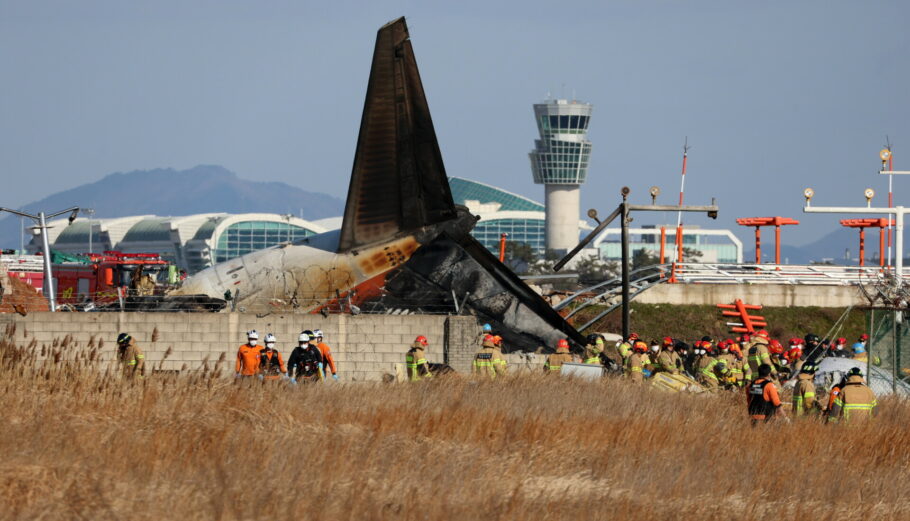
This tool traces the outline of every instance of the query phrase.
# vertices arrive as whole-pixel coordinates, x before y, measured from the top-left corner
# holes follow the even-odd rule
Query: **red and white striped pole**
[[[677,264],[682,263],[683,257],[682,220],[681,222],[682,211],[678,211],[676,233],[676,258],[671,271],[671,276],[668,282],[675,283],[676,281],[675,273]],[[684,150],[681,174],[681,183],[679,199],[680,208],[684,202],[684,196],[685,178],[687,167],[687,153],[690,147],[688,146],[687,137],[684,144]]]

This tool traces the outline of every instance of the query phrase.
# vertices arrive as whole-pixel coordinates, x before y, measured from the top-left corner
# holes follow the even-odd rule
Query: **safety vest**
[[[849,422],[851,414],[859,412],[863,412],[865,416],[871,417],[871,416],[878,402],[869,388],[861,382],[852,382],[848,381],[841,389],[834,401],[834,406],[841,408],[841,413],[845,421]],[[871,400],[863,401],[854,401],[857,387],[866,388],[867,392],[862,394],[867,394]],[[837,417],[833,419],[837,422]]]
[[[492,378],[496,378],[496,373],[492,350],[488,351],[483,350],[476,354],[473,362],[473,366],[476,373],[486,374]]]
[[[427,359],[424,356],[424,349],[411,348],[406,355],[406,364],[408,375],[410,381],[418,381],[424,378],[432,377],[432,374],[429,372]],[[420,375],[421,366],[424,366],[425,374]]]
[[[714,369],[718,362],[716,359],[711,359],[707,366],[701,369],[701,373],[707,377],[709,377],[715,381],[719,380],[714,373]]]
[[[770,402],[764,399],[764,395],[765,387],[774,383],[769,379],[761,379],[749,385],[748,394],[748,411],[751,417],[761,416],[768,420],[776,411],[776,407]]]

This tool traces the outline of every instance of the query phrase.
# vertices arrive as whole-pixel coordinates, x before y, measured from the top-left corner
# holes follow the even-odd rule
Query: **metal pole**
[[[872,348],[873,344],[874,324],[874,308],[870,310],[869,332],[868,336],[869,336],[867,344],[867,355],[866,372],[867,382],[871,387],[871,380],[870,365],[873,355]]]
[[[758,225],[755,228],[756,253],[756,257],[755,264],[761,264],[761,229]]]
[[[859,266],[862,267],[864,266],[865,244],[865,239],[864,232],[865,228],[861,227],[859,229]]]
[[[896,283],[899,288],[902,284],[903,274],[903,257],[904,253],[903,246],[904,206],[897,206],[896,211],[895,242],[895,259]]]
[[[56,309],[56,299],[55,290],[53,282],[53,278],[47,226],[44,212],[39,212],[39,226],[41,231],[44,262],[44,278],[45,276],[44,289],[45,295],[48,300],[50,311],[55,313]]]
[[[621,268],[622,286],[622,330],[623,340],[628,340],[630,333],[630,309],[629,252],[628,217],[628,209],[624,195],[621,207],[621,246],[622,250],[621,255],[622,264]]]
[[[893,331],[892,354],[892,392],[896,395],[897,367],[898,362],[897,359],[897,355],[899,343],[899,335],[900,329],[898,321],[901,314],[900,310],[894,310],[893,315]],[[867,375],[868,377],[868,370]]]

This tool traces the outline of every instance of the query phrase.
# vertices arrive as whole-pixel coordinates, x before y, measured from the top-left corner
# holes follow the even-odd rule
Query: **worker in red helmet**
[[[506,362],[496,345],[496,336],[488,334],[483,339],[481,348],[476,354],[472,366],[472,374],[484,376],[494,379],[498,376],[504,376],[505,372]]]
[[[683,366],[680,356],[675,349],[675,341],[670,337],[664,337],[661,344],[661,351],[657,358],[657,367],[659,371],[666,372],[672,374],[679,374]]]
[[[784,355],[783,355],[787,362],[790,369],[790,374],[793,375],[799,374],[803,364],[802,355],[803,355],[802,344],[801,340],[795,338],[790,340],[790,347]]]
[[[426,356],[426,350],[428,347],[428,341],[425,336],[421,335],[416,338],[411,347],[406,354],[406,368],[409,381],[419,381],[433,376],[429,369],[429,365]]]
[[[829,350],[826,356],[830,357],[845,358],[849,356],[848,352],[846,349],[847,338],[843,337],[839,337],[833,342],[829,346]]]
[[[709,336],[704,336],[699,345],[699,355],[695,364],[696,380],[704,387],[708,390],[714,390],[718,388],[720,383],[715,373],[718,360],[713,356],[714,352],[714,346],[713,341]]]
[[[767,364],[772,368],[772,372],[770,376],[774,380],[777,376],[777,372],[774,367],[769,348],[769,339],[766,330],[761,330],[751,337],[751,344],[747,352],[747,360],[749,367],[749,373],[753,379],[758,379],[758,367],[762,364]]]
[[[569,351],[569,344],[567,339],[558,339],[556,352],[547,356],[545,363],[544,370],[547,374],[560,372],[564,363],[570,362],[574,361]]]
[[[726,339],[718,343],[719,352],[717,356],[718,365],[715,368],[715,373],[718,377],[724,388],[729,390],[737,388],[737,371],[740,375],[741,381],[741,370],[736,369],[736,358],[730,349],[734,343],[732,339]]]
[[[632,346],[632,353],[626,364],[626,373],[632,382],[637,383],[642,383],[645,377],[644,373],[647,360],[648,345],[644,342],[640,340],[636,340]]]

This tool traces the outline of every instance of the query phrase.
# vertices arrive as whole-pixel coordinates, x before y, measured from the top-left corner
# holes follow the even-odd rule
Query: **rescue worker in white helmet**
[[[337,368],[336,363],[332,354],[330,346],[324,342],[324,333],[319,329],[312,331],[316,338],[316,344],[323,358],[324,364],[324,369],[326,373],[331,372],[332,379],[338,382]]]
[[[259,335],[256,330],[247,331],[247,342],[239,347],[235,367],[235,372],[237,377],[246,378],[250,378],[258,374],[259,357],[262,347],[258,345]]]
[[[277,339],[272,333],[268,333],[264,339],[265,345],[259,356],[259,371],[260,378],[266,381],[272,381],[279,380],[287,371],[283,360],[276,348]]]
[[[320,382],[324,379],[323,366],[323,359],[320,351],[315,343],[315,338],[312,331],[306,330],[301,333],[298,337],[298,345],[293,351],[288,361],[288,373],[293,383],[305,383]]]

